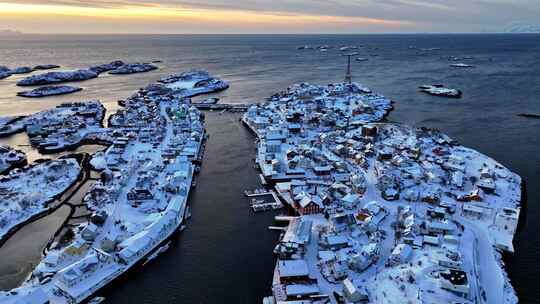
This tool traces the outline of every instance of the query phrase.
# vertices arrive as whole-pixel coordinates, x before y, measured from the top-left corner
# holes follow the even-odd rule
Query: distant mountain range
[[[15,36],[22,35],[23,33],[19,31],[15,30],[6,29],[4,30],[0,30],[0,36]]]
[[[504,28],[503,32],[508,33],[540,33],[540,24],[530,24],[518,22],[515,22],[508,25]]]

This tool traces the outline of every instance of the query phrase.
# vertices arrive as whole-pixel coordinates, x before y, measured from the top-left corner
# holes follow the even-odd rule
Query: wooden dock
[[[256,212],[270,210],[275,210],[283,208],[284,206],[279,198],[277,194],[274,190],[265,191],[264,189],[257,189],[253,191],[245,191],[244,194],[245,196],[253,198],[253,197],[270,196],[270,194],[273,198],[273,202],[265,203],[267,202],[261,203],[252,203],[251,206],[252,210]]]

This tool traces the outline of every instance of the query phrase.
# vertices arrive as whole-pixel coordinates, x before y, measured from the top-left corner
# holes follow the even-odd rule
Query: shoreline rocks
[[[75,70],[77,71],[55,72],[50,72],[42,74],[29,76],[17,82],[17,86],[25,86],[44,85],[76,81],[81,81],[90,79],[98,77],[98,74],[96,72],[89,70]]]
[[[444,97],[455,98],[461,98],[463,93],[459,90],[455,89],[447,88],[442,85],[423,85],[419,87],[420,91],[434,96]]]
[[[28,91],[18,92],[16,96],[31,98],[35,98],[51,96],[68,94],[77,92],[83,89],[79,87],[67,86],[45,86],[41,87]]]

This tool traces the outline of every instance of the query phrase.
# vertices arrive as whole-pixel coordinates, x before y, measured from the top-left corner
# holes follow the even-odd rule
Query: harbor
[[[150,263],[141,271],[132,273],[128,279],[122,279],[120,283],[100,294],[111,303],[129,304],[141,301],[152,303],[158,301],[173,302],[180,298],[187,303],[196,303],[200,301],[207,303],[249,303],[267,293],[271,278],[266,275],[272,272],[274,267],[274,258],[271,253],[277,239],[277,234],[267,232],[267,227],[273,224],[274,216],[282,211],[255,213],[249,208],[250,199],[243,194],[243,190],[260,188],[256,170],[246,164],[250,162],[253,149],[252,136],[239,121],[239,114],[231,113],[206,112],[206,127],[209,138],[201,167],[201,171],[197,178],[197,187],[191,191],[189,201],[192,217],[184,231],[173,238],[170,248],[158,256],[154,263]],[[200,290],[192,286],[209,286],[213,292],[202,296]],[[230,292],[237,289],[243,287],[242,292]],[[168,290],[168,295],[163,295],[163,289]],[[189,282],[189,284],[180,284],[176,282]]]
[[[85,81],[83,91],[67,96],[24,101],[15,97],[17,89],[13,83],[20,76],[14,75],[0,83],[4,93],[0,101],[3,115],[26,115],[53,107],[60,103],[99,98],[107,109],[107,116],[117,111],[117,99],[122,99],[161,76],[184,69],[193,62],[194,66],[211,66],[211,70],[232,83],[231,89],[217,96],[225,103],[249,102],[263,100],[280,88],[306,81],[323,84],[342,79],[343,68],[332,55],[296,52],[297,45],[364,45],[368,62],[362,62],[362,82],[396,100],[396,108],[388,119],[412,125],[439,128],[464,145],[486,153],[523,177],[529,184],[528,224],[523,221],[523,231],[515,236],[515,254],[505,255],[506,269],[522,303],[532,303],[539,297],[533,279],[539,274],[534,262],[538,247],[534,232],[538,230],[534,220],[538,212],[533,203],[538,197],[538,175],[534,166],[538,154],[537,120],[520,117],[515,113],[540,113],[530,96],[537,96],[534,87],[524,85],[530,77],[536,75],[534,56],[538,43],[537,37],[516,37],[493,35],[338,36],[340,37],[316,36],[231,38],[235,45],[216,53],[224,40],[218,37],[155,37],[151,43],[158,53],[142,53],[150,44],[144,39],[99,36],[86,41],[82,47],[74,49],[73,56],[51,58],[51,53],[60,54],[68,38],[54,37],[44,40],[27,37],[28,43],[38,46],[31,59],[21,49],[27,45],[3,41],[5,59],[18,66],[48,62],[57,63],[69,69],[75,69],[74,61],[85,67],[115,59],[119,45],[131,45],[125,49],[125,61],[134,62],[145,56],[162,59],[164,63],[159,71],[128,78],[108,77]],[[242,194],[243,190],[259,188],[262,184],[256,183],[234,188],[234,181],[255,182],[258,174],[249,175],[253,180],[244,179],[238,172],[249,174],[252,165],[253,147],[246,147],[234,134],[244,131],[233,122],[228,113],[205,111],[207,127],[215,122],[227,132],[214,132],[208,145],[209,150],[220,153],[240,144],[248,157],[227,157],[206,159],[190,199],[192,222],[165,253],[139,271],[135,271],[106,291],[107,303],[149,303],[182,301],[196,303],[214,303],[222,301],[238,303],[257,303],[271,292],[268,274],[274,270],[275,263],[270,257],[278,234],[265,232],[267,227],[274,225],[272,212],[253,214]],[[415,88],[422,83],[442,83],[461,89],[466,93],[461,101],[441,99],[417,93]],[[475,55],[469,62],[475,65],[474,73],[448,68],[447,56],[463,57]],[[427,47],[439,46],[443,49],[430,55],[417,55],[417,50],[406,51],[408,45]],[[53,234],[57,227],[52,223],[33,230],[37,237],[29,242],[38,244],[37,235]],[[207,171],[214,164],[222,169],[233,169],[235,174],[223,174],[219,171]],[[249,279],[239,270],[247,267],[236,258],[251,266]],[[43,157],[38,153],[27,153],[29,163]],[[216,187],[220,195],[204,193],[223,183],[229,187]],[[101,149],[84,151],[91,146],[85,145],[75,151],[94,153]],[[208,294],[197,293],[198,286],[208,286]],[[1,141],[17,138],[27,139],[25,132]],[[17,150],[27,150],[24,146],[9,143]],[[209,276],[226,283],[209,283]],[[235,284],[229,284],[228,275],[236,277]],[[241,66],[231,60],[239,59],[247,63]],[[505,50],[510,50],[517,56],[507,56]],[[517,90],[507,90],[508,85],[521,88]],[[212,172],[216,176],[204,176],[204,172]],[[377,53],[381,57],[371,57],[369,53]],[[45,221],[57,213],[35,222]],[[313,71],[306,71],[306,66],[313,67]],[[203,228],[194,229],[195,222]],[[483,113],[483,119],[478,119],[478,113]],[[186,284],[172,284],[179,280]],[[255,267],[265,270],[251,271]],[[263,246],[267,241],[272,247]],[[212,148],[216,140],[221,142]],[[226,260],[225,255],[235,257]],[[209,177],[206,183],[200,180]]]

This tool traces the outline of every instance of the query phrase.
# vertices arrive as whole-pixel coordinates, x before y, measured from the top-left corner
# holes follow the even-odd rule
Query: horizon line
[[[7,30],[8,32],[3,34],[1,29],[0,31],[0,37],[15,37],[29,35],[171,35],[200,36],[213,36],[218,35],[223,36],[246,35],[254,35],[269,36],[273,35],[290,36],[295,36],[302,35],[306,36],[327,35],[468,35],[491,34],[510,34],[508,35],[517,34],[521,35],[524,34],[540,34],[540,32],[385,32],[375,33],[371,32],[357,33],[343,33],[335,32],[323,33],[325,32],[317,33],[256,33],[252,32],[238,33],[143,33],[137,32],[115,33],[105,33],[107,32],[99,33],[100,32],[90,33],[63,32],[53,33],[27,32],[22,32],[15,30]]]

